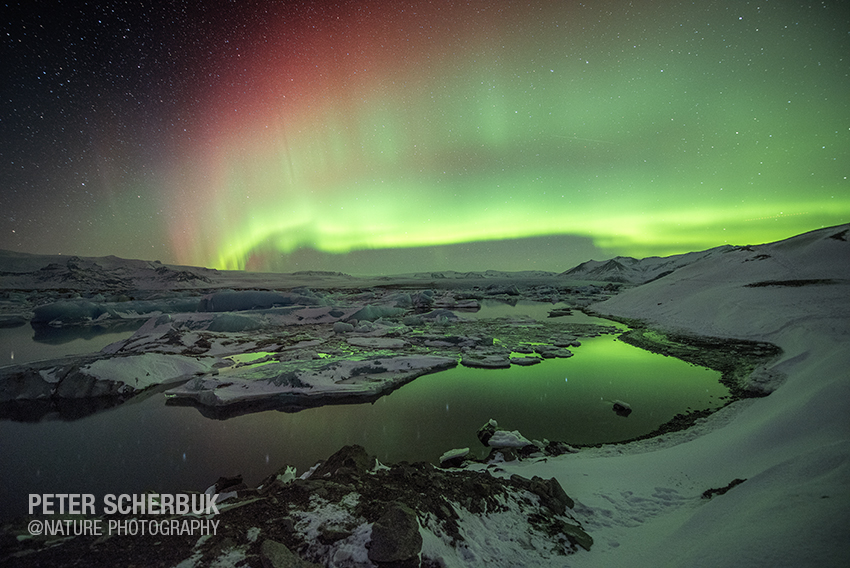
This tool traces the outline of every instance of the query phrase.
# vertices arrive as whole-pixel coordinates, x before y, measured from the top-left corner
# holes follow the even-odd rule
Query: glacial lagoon
[[[500,369],[456,368],[421,377],[373,403],[332,405],[295,412],[266,411],[220,420],[207,419],[195,407],[166,405],[163,393],[143,395],[120,406],[73,421],[45,420],[35,423],[0,421],[0,443],[4,456],[0,469],[0,509],[5,517],[23,515],[28,493],[137,493],[149,490],[168,492],[205,489],[220,476],[242,474],[250,486],[287,464],[302,473],[346,444],[360,444],[386,464],[401,461],[435,461],[448,449],[469,447],[474,455],[487,455],[476,436],[476,430],[491,418],[507,430],[518,430],[529,439],[560,440],[574,445],[622,441],[649,433],[681,412],[718,408],[724,404],[729,391],[720,383],[718,372],[638,349],[607,335],[581,341],[572,358],[544,360],[541,364]],[[542,317],[553,305],[528,302],[511,308],[484,305],[477,316],[497,317],[505,312]],[[626,400],[634,410],[627,418],[613,413],[611,400]],[[595,319],[576,312],[568,321],[591,322]],[[72,353],[70,342],[64,342],[64,354]],[[98,338],[100,342],[121,337]]]

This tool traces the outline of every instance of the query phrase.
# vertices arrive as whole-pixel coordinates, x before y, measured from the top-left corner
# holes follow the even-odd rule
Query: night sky
[[[0,7],[0,248],[14,251],[89,256],[109,255],[219,268],[286,271],[318,269],[365,273],[429,270],[531,269],[564,270],[593,257],[666,255],[730,244],[758,244],[850,220],[850,9],[846,0],[819,2],[763,1],[594,1],[348,2],[198,1],[54,2],[8,2]]]

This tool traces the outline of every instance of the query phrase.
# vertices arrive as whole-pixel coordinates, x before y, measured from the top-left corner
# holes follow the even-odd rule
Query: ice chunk
[[[530,441],[520,434],[519,431],[514,431],[496,430],[488,441],[488,446],[495,448],[520,448],[533,445]]]
[[[389,306],[378,305],[380,306],[366,305],[351,316],[352,319],[374,321],[380,318],[398,316],[404,313],[405,309]]]
[[[220,332],[239,332],[255,330],[261,328],[261,323],[250,317],[243,316],[229,313],[225,313],[214,317],[207,328],[209,331]]]
[[[37,307],[33,311],[32,324],[79,324],[95,320],[108,313],[107,309],[103,306],[87,300],[74,300],[72,301],[61,301]]]
[[[464,448],[454,449],[448,451],[441,455],[439,459],[441,464],[451,461],[466,457],[469,453],[470,449],[467,447]]]
[[[295,294],[286,294],[272,291],[252,290],[245,291],[226,291],[210,294],[201,299],[199,306],[199,311],[213,312],[242,311],[256,309],[266,309],[279,306],[302,305],[317,305],[320,301],[315,295]]]

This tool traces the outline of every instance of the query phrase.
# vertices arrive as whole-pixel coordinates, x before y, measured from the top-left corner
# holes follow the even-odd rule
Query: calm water
[[[0,366],[26,363],[41,360],[61,358],[70,355],[93,353],[112,343],[129,337],[142,325],[144,321],[132,321],[122,325],[113,325],[108,327],[94,326],[87,328],[51,328],[47,326],[34,330],[29,324],[11,328],[0,328]]]
[[[7,518],[25,514],[28,493],[137,493],[151,489],[164,492],[204,489],[220,476],[242,473],[250,486],[285,465],[295,465],[300,473],[346,444],[360,443],[383,462],[435,460],[446,450],[465,446],[484,454],[474,432],[491,417],[508,430],[519,429],[526,437],[580,443],[616,441],[647,433],[679,412],[721,406],[727,390],[718,383],[719,373],[633,348],[608,335],[584,341],[569,359],[547,360],[537,366],[495,370],[458,368],[420,378],[372,404],[329,406],[292,413],[269,411],[220,421],[205,419],[195,408],[167,406],[161,393],[71,422],[47,421],[36,423],[0,422],[0,480],[0,515]],[[618,417],[611,409],[611,398],[629,402],[635,411],[627,418]]]

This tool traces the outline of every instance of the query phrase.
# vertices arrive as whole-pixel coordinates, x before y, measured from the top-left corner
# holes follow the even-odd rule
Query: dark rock
[[[627,403],[617,400],[613,401],[613,410],[618,416],[625,417],[629,416],[631,414],[632,410],[631,406]]]
[[[461,365],[466,367],[481,368],[510,368],[511,362],[507,354],[480,354],[474,353],[472,354],[464,354],[461,359]]]
[[[487,459],[488,462],[500,461],[509,462],[515,461],[518,459],[517,448],[512,448],[501,447],[497,448],[492,448]]]
[[[37,369],[26,368],[22,371],[16,373],[12,372],[12,367],[6,368],[11,372],[5,373],[0,373],[0,402],[45,399],[53,396],[55,388],[55,384],[47,382],[39,373]]]
[[[538,496],[542,505],[546,507],[554,513],[561,515],[565,514],[567,508],[572,509],[575,504],[573,500],[566,493],[558,481],[554,478],[546,480],[536,476],[529,480],[514,473],[510,478],[513,483],[522,487]]]
[[[430,290],[423,290],[412,295],[411,298],[412,305],[418,308],[424,308],[429,307],[434,304],[433,292]]]
[[[543,360],[538,357],[515,357],[510,359],[510,363],[515,365],[526,366],[534,365],[539,363]]]
[[[568,358],[574,355],[573,353],[567,349],[561,347],[546,345],[541,345],[539,346],[534,346],[534,351],[544,359],[555,358]]]
[[[486,291],[488,295],[501,295],[516,296],[520,295],[519,289],[514,285],[505,285],[494,284],[487,286]]]
[[[461,448],[463,449],[458,449],[447,452],[440,457],[440,467],[447,468],[460,467],[468,458],[469,452],[469,448]]]
[[[706,490],[702,495],[702,499],[710,499],[716,495],[723,495],[736,486],[746,481],[745,479],[736,478],[729,483],[725,486],[721,488],[714,488]]]
[[[490,439],[497,430],[498,429],[498,425],[496,421],[491,419],[491,420],[480,428],[477,432],[477,436],[479,440],[484,446],[488,446],[488,443]]]
[[[540,456],[544,455],[543,451],[544,447],[539,441],[533,440],[532,439],[531,444],[515,449],[519,454],[520,458],[527,458],[531,456]]]
[[[574,501],[568,496],[558,481],[554,477],[544,481],[540,478],[535,476],[531,479],[535,488],[534,492],[541,496],[545,505],[558,514],[564,514],[567,508],[572,509],[575,505]]]
[[[368,558],[372,561],[378,563],[405,563],[411,560],[416,560],[414,566],[418,564],[418,556],[421,551],[423,541],[419,531],[419,525],[414,511],[404,504],[393,502],[388,505],[383,515],[373,524],[371,540],[368,546]]]
[[[544,454],[551,456],[557,456],[562,455],[568,453],[577,453],[578,450],[567,444],[563,442],[557,441],[550,441],[545,445],[544,450]]]
[[[438,467],[445,468],[456,468],[461,467],[466,460],[467,460],[467,456],[455,456],[455,457],[441,461]]]
[[[586,550],[590,551],[594,539],[578,526],[567,523],[562,523],[562,531],[569,541],[574,545],[580,546]]]
[[[243,481],[243,478],[241,474],[236,474],[238,475],[227,477],[223,476],[218,479],[215,484],[215,491],[219,493],[242,490],[247,488]]]
[[[359,476],[368,473],[374,469],[376,462],[376,458],[367,454],[366,449],[359,445],[352,445],[344,447],[330,457],[321,465],[317,468],[312,477],[318,479],[343,474],[355,475]]]
[[[337,528],[322,526],[319,530],[319,541],[325,544],[329,545],[349,537],[352,533],[351,531]]]
[[[336,333],[345,333],[354,331],[355,327],[352,324],[340,321],[336,321],[333,326],[333,331]]]
[[[563,336],[565,337],[558,338],[553,341],[553,345],[557,347],[581,347],[581,342],[574,337],[570,336]]]
[[[270,539],[264,541],[261,547],[260,556],[263,568],[320,568],[320,565],[302,559],[291,551],[287,546],[279,542]]]
[[[79,399],[91,397],[106,396],[113,396],[121,392],[123,384],[107,380],[102,380],[87,374],[78,369],[72,369],[63,378],[59,383],[56,389],[56,396],[63,398],[70,398]]]

